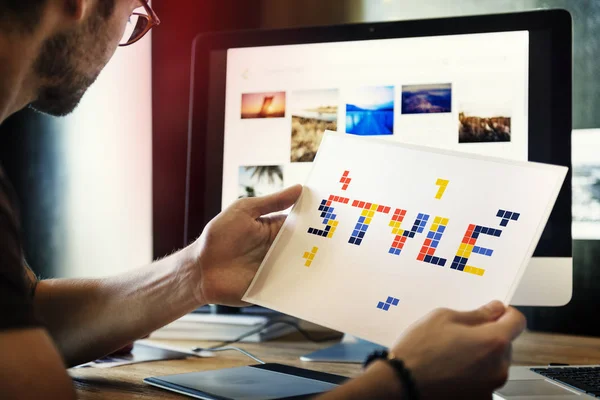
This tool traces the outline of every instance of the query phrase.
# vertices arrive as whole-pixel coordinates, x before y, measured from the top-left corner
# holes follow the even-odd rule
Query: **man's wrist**
[[[175,258],[174,262],[176,263],[177,276],[184,282],[195,301],[198,307],[206,304],[201,292],[202,270],[199,264],[200,262],[195,246],[193,244],[184,248],[171,256]]]
[[[365,372],[365,375],[372,377],[374,382],[378,387],[376,392],[396,399],[406,399],[406,395],[404,387],[401,381],[398,377],[393,367],[383,360],[377,360],[370,365]]]

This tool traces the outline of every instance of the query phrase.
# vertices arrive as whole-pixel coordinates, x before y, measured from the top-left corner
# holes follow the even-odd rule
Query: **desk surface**
[[[237,352],[221,352],[214,358],[200,358],[192,357],[188,359],[138,364],[108,369],[76,369],[70,370],[79,399],[181,399],[185,397],[157,389],[142,383],[145,377],[234,367],[255,364],[252,360]],[[517,365],[540,365],[556,362],[575,364],[600,364],[600,338],[593,338],[525,332],[514,344],[513,362]],[[335,343],[336,342],[316,343],[305,342],[300,335],[293,334],[281,339],[259,344],[237,344],[241,347],[267,362],[276,362],[353,377],[360,373],[360,366],[355,364],[340,364],[301,362],[299,356]],[[161,343],[184,348],[190,348],[194,346],[208,347],[214,343],[193,341],[155,341]]]

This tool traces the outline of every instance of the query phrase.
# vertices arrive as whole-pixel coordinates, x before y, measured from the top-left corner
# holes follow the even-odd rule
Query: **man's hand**
[[[198,273],[196,297],[200,302],[233,306],[243,306],[241,299],[255,275],[257,270],[285,220],[285,215],[267,215],[275,212],[282,211],[292,206],[301,194],[302,187],[297,185],[275,194],[258,198],[250,198],[238,200],[209,223],[200,237],[193,245],[196,262],[194,266]]]
[[[526,327],[525,317],[513,307],[505,308],[504,304],[496,301],[472,312],[459,312],[443,309],[434,311],[404,333],[392,351],[396,358],[402,359],[412,372],[422,399],[436,399],[455,394],[463,399],[472,398],[490,398],[493,391],[503,385],[507,379],[511,356],[511,343]]]

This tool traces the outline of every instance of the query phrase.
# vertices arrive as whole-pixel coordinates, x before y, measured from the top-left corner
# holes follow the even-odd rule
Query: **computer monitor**
[[[324,129],[360,135],[376,135],[391,140],[507,158],[571,166],[571,16],[563,9],[521,13],[279,30],[220,33],[198,36],[193,45],[185,231],[185,242],[198,236],[207,222],[239,197],[264,195],[306,180]],[[520,305],[564,305],[570,300],[572,287],[571,188],[569,175],[557,201],[523,281],[511,303]],[[377,118],[361,119],[360,115],[377,115]],[[363,114],[364,109],[381,112]]]

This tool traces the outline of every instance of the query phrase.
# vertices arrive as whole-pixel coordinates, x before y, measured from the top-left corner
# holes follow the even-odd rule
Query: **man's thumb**
[[[261,216],[287,209],[294,204],[299,197],[302,191],[302,185],[295,185],[277,193],[261,197],[251,198],[245,201],[245,207],[253,218],[258,218]]]
[[[453,318],[456,322],[471,325],[478,325],[494,321],[504,314],[506,308],[502,302],[498,301],[492,301],[484,306],[472,311],[462,312],[456,312]]]

